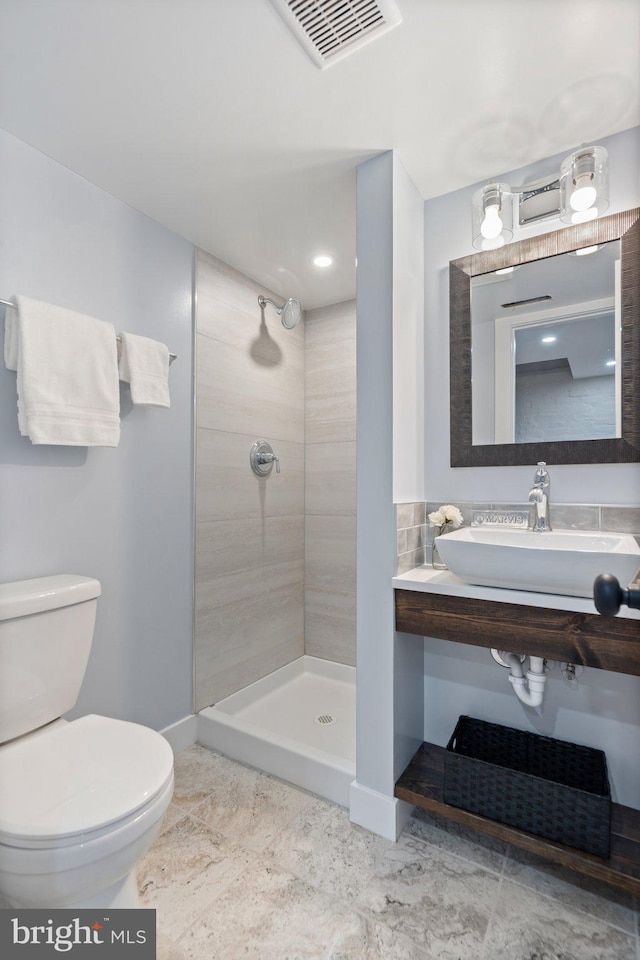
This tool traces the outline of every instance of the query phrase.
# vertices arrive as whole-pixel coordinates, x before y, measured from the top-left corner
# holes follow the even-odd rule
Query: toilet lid
[[[170,778],[173,770],[173,753],[167,741],[157,732],[138,724],[93,715],[89,715],[54,729],[4,745],[0,750],[0,836],[35,839],[60,838],[97,830],[133,813],[160,792]]]

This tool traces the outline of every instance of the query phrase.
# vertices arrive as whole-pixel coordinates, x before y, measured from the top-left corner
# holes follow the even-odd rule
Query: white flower
[[[461,511],[453,505],[449,504],[440,506],[436,511],[428,514],[429,521],[435,526],[440,527],[439,533],[445,532],[449,529],[455,529],[463,524],[463,517]]]
[[[440,509],[444,515],[446,521],[450,522],[456,527],[463,525],[463,517],[461,511],[455,506],[449,504],[447,505],[443,505]]]

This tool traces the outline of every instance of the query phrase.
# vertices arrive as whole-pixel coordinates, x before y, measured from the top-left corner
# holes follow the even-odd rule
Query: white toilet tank
[[[101,593],[100,582],[91,578],[65,574],[36,579],[0,584],[0,744],[38,728],[62,715],[75,705],[84,676],[92,643],[97,601]]]

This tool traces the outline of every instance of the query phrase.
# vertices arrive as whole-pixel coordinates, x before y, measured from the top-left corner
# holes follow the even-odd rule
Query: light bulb
[[[481,249],[484,250],[492,250],[497,249],[505,245],[505,240],[504,236],[500,235],[494,238],[482,238]]]
[[[485,216],[480,227],[480,231],[483,237],[490,240],[494,239],[500,236],[503,226],[499,213],[500,208],[498,204],[490,204],[485,209]]]
[[[592,207],[597,197],[597,193],[596,189],[591,183],[593,176],[589,172],[576,178],[575,182],[576,186],[571,195],[570,200],[570,206],[575,211],[582,212]]]

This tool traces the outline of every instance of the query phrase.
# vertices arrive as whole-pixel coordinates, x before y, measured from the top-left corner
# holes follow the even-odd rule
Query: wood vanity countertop
[[[570,611],[598,615],[592,599],[517,590],[471,585],[461,580],[448,570],[436,570],[429,564],[425,564],[393,578],[392,583],[396,590],[406,590],[450,596],[543,608]],[[617,617],[640,620],[640,611],[622,607]],[[640,624],[637,637],[640,641]]]
[[[395,624],[398,632],[431,637],[488,648],[508,649],[560,662],[567,662],[640,677],[640,611],[623,607],[615,618],[599,616],[591,599],[570,597],[470,585],[461,581],[449,571],[437,571],[425,565],[393,579],[395,591]]]

